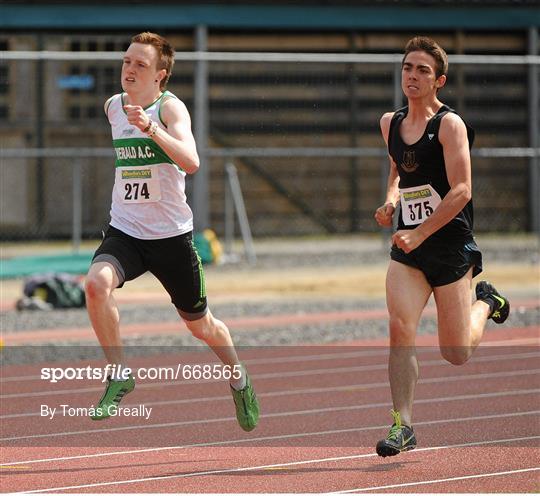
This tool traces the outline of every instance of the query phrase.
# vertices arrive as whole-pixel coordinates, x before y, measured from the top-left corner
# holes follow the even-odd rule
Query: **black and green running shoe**
[[[476,294],[477,300],[483,301],[489,305],[490,309],[490,314],[488,318],[491,318],[497,324],[503,323],[508,317],[510,310],[510,304],[508,299],[499,294],[492,284],[487,281],[480,281],[476,286]]]
[[[95,414],[91,416],[91,420],[102,420],[108,418],[112,415],[114,415],[122,398],[133,390],[135,386],[135,381],[133,376],[131,373],[126,381],[115,381],[111,380],[110,375],[107,379],[107,387],[95,410]]]
[[[383,457],[390,456],[394,456],[404,451],[408,451],[416,448],[416,439],[412,427],[407,426],[402,424],[400,414],[398,411],[391,410],[394,422],[386,438],[378,442],[376,446],[376,451],[379,456]]]
[[[244,369],[246,376],[246,386],[240,390],[236,390],[231,386],[231,391],[236,409],[236,417],[241,428],[245,431],[251,431],[257,426],[260,412],[259,404],[249,377],[244,367]]]

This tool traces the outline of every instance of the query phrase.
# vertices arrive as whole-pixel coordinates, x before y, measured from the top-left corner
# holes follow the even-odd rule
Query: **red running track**
[[[121,405],[134,408],[142,404],[153,410],[149,418],[125,417],[96,423],[84,417],[57,415],[52,419],[40,416],[40,405],[86,407],[98,400],[103,386],[95,381],[61,381],[53,385],[39,378],[41,365],[3,367],[1,397],[2,491],[95,493],[128,492],[238,493],[271,492],[527,492],[539,490],[540,460],[540,358],[538,327],[488,331],[484,342],[470,362],[459,368],[442,361],[432,338],[420,338],[425,346],[419,348],[420,374],[415,403],[415,429],[419,443],[418,449],[392,458],[378,458],[372,447],[387,432],[391,419],[388,413],[391,407],[386,370],[387,351],[378,341],[349,343],[345,346],[302,346],[244,350],[242,357],[249,369],[264,411],[258,429],[246,434],[236,424],[232,402],[225,381],[139,380],[136,389]],[[199,362],[202,356],[187,352],[159,357],[159,366]],[[135,368],[157,366],[156,358],[142,357],[129,363]],[[203,363],[208,363],[210,355],[204,355]]]

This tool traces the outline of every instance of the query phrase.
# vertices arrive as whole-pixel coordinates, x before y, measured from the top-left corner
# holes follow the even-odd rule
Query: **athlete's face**
[[[422,98],[436,94],[436,91],[444,85],[447,77],[443,75],[438,78],[436,76],[436,62],[433,56],[423,51],[415,51],[408,54],[403,63],[402,68],[402,90],[407,98]]]
[[[155,47],[148,44],[132,43],[127,50],[124,56],[123,61],[121,77],[121,81],[123,90],[129,93],[134,92],[148,91],[148,87],[159,86],[159,81],[164,77],[165,69],[157,70],[158,57],[158,53]]]

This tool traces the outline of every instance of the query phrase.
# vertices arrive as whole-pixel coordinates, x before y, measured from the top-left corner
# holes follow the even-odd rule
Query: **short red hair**
[[[157,34],[149,32],[142,32],[132,37],[131,43],[140,43],[154,46],[158,53],[158,61],[157,66],[158,70],[165,69],[166,73],[165,77],[160,81],[160,89],[164,90],[168,82],[171,75],[174,62],[174,49],[170,43],[163,37]]]

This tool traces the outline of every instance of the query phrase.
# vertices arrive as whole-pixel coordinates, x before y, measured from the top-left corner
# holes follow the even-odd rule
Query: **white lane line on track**
[[[380,382],[376,383],[360,384],[357,383],[335,387],[320,388],[297,389],[257,394],[261,398],[293,395],[297,396],[303,394],[320,394],[320,393],[361,391],[388,386],[388,382]],[[153,402],[145,402],[143,405],[153,407],[186,404],[191,404],[201,402],[224,401],[230,401],[230,395],[199,398],[189,398],[177,400],[168,400]],[[458,399],[504,396],[511,394],[535,393],[540,391],[536,389],[518,390],[487,393],[481,393],[470,396],[454,396],[448,399],[442,398],[436,398],[437,401],[452,401]],[[493,378],[510,377],[526,375],[535,375],[540,373],[540,369],[533,369],[533,370],[504,373],[497,373],[490,375]],[[41,417],[41,413],[33,412],[31,413],[24,413],[0,415],[0,420],[15,418]],[[452,381],[455,377],[471,379],[474,376],[451,376],[453,377],[427,379],[418,381],[418,384],[443,382]],[[388,403],[377,403],[360,406],[359,407],[367,408],[388,405]],[[123,406],[136,407],[140,407],[142,404],[125,402]],[[425,400],[417,399],[416,403],[422,403],[425,401],[434,401],[436,400]],[[482,376],[483,379],[491,377]]]
[[[442,479],[437,479],[405,483],[380,486],[376,486],[346,490],[328,493],[326,494],[341,494],[362,492],[406,487],[430,484],[434,484],[448,482],[480,478],[509,475],[540,470],[540,467],[533,467],[531,468],[519,469],[506,471],[478,474],[473,474],[466,476],[461,476]]]
[[[388,355],[388,349],[383,347],[379,347],[375,350],[367,350],[343,353],[339,352],[342,347],[336,346],[336,351],[333,353],[328,353],[313,355],[288,355],[283,357],[269,358],[260,358],[241,360],[247,365],[262,365],[280,363],[287,363],[291,362],[295,363],[315,361],[319,361],[337,359],[342,359]],[[41,377],[37,375],[27,375],[25,376],[18,376],[0,377],[0,382],[11,382],[15,381],[20,382],[22,381],[37,380]]]
[[[369,349],[367,350],[343,353],[341,348],[348,347],[345,343],[342,347],[338,344],[334,353],[328,353],[313,355],[288,355],[283,357],[269,358],[258,358],[242,360],[247,365],[262,365],[286,363],[295,363],[317,361],[330,360],[338,358],[343,359],[365,357],[384,356],[388,355],[389,348],[377,346],[374,350]],[[538,338],[524,338],[519,340],[513,339],[485,341],[479,344],[482,349],[488,346],[503,346],[506,344],[513,346],[518,346],[536,344],[540,343]],[[41,379],[40,375],[7,376],[7,377],[2,376],[0,370],[0,383],[32,381]],[[432,346],[428,347],[418,347],[419,354],[437,352],[437,346]],[[317,348],[323,345],[316,345]],[[358,344],[353,347],[358,347]]]
[[[98,432],[107,432],[148,429],[151,428],[174,427],[190,425],[215,423],[229,421],[236,421],[236,417],[217,418],[219,419],[185,421],[172,423],[153,424],[148,426],[129,426],[106,429],[108,428],[80,431],[72,431],[55,433],[10,437],[0,439],[2,442],[28,439],[49,438],[88,434],[92,435]],[[415,425],[430,425],[448,422],[483,420],[518,417],[523,416],[540,414],[540,410],[534,410],[530,411],[518,412],[504,414],[490,415],[471,417],[463,417],[456,419],[439,420],[420,422],[415,422]],[[338,411],[348,411],[365,409],[363,405],[353,405],[351,406],[275,413],[265,415],[265,418],[272,418],[293,416],[300,415],[311,415],[323,413],[334,413]],[[351,431],[358,432],[376,429],[384,429],[386,426],[374,426],[352,429],[346,429],[342,431],[326,431],[322,433],[316,432],[309,433],[309,435],[317,435]],[[259,439],[251,438],[232,441],[224,442],[252,442]],[[451,399],[441,398],[440,401],[451,401]],[[201,446],[199,444],[187,445],[189,447]],[[438,399],[432,399],[424,402],[429,403]],[[4,464],[7,465],[14,465],[14,462]],[[287,438],[291,435],[284,435],[283,438]],[[300,437],[295,434],[291,437]],[[279,436],[274,439],[282,438]]]
[[[341,461],[373,457],[378,456],[376,453],[365,453],[367,454],[352,455],[337,457],[333,457],[318,459],[304,460],[266,465],[253,466],[186,473],[188,474],[181,474],[151,477],[136,479],[119,481],[103,482],[73,486],[69,486],[28,490],[15,494],[25,494],[65,490],[128,484],[158,480],[163,480],[229,473],[286,467],[302,465]],[[540,436],[512,438],[464,443],[445,446],[419,448],[407,454],[408,456],[419,452],[459,448],[502,443],[526,441],[540,438]]]
[[[345,391],[374,389],[384,387],[388,387],[388,381],[363,384],[352,384],[334,387],[320,388],[295,389],[261,393],[257,395],[260,397],[274,397],[305,394],[314,394]],[[540,374],[540,369],[516,371],[452,376],[420,379],[417,384],[431,384],[445,382],[453,382],[461,380],[505,378]],[[152,402],[145,402],[144,405],[152,407],[211,402],[216,401],[230,401],[230,395],[188,398],[176,400],[167,400]],[[41,417],[41,414],[37,412],[28,412],[26,413],[17,413],[0,415],[0,420],[13,418],[36,417]],[[123,403],[124,406],[139,407],[140,403],[132,403],[128,401]]]
[[[387,370],[388,364],[379,364],[362,366],[304,370],[300,371],[267,373],[263,374],[250,374],[250,377],[254,380],[276,379],[307,376],[337,374],[353,372],[364,372],[380,370]],[[78,394],[88,392],[102,391],[103,385],[98,387],[52,390],[29,393],[17,393],[0,395],[0,399],[7,399],[36,397],[73,394]],[[511,360],[533,358],[540,358],[540,353],[536,352],[529,353],[507,354],[482,357],[476,357],[473,363]],[[182,380],[178,381],[159,381],[137,385],[137,389],[147,389],[159,387],[159,388],[192,384],[200,384],[201,380]],[[448,366],[448,362],[441,359],[435,360],[422,361],[422,366]],[[204,383],[220,382],[224,381],[208,380]]]
[[[316,435],[321,435],[338,434],[346,432],[356,432],[362,430],[378,429],[379,425],[375,427],[357,428],[326,431],[322,431],[306,433],[244,439],[205,443],[201,443],[168,447],[161,447],[132,450],[98,453],[87,455],[77,455],[44,459],[39,459],[8,462],[0,464],[0,468],[6,466],[35,463],[40,463],[54,461],[63,461],[87,458],[92,458],[126,454],[161,451],[169,450],[184,449],[194,447],[210,446],[221,445],[229,443],[233,444],[244,442],[252,442],[264,440],[271,440],[300,437],[306,437]],[[417,404],[447,401],[454,399],[470,399],[471,395],[451,398],[438,398],[420,399],[416,401]],[[507,392],[506,396],[521,394],[529,394],[529,392],[538,392],[538,390],[524,390],[517,392]],[[483,393],[485,394],[471,396],[474,398],[482,398],[493,397],[494,393]],[[390,406],[391,402],[382,404],[364,405],[365,409],[374,406]],[[414,425],[424,425],[426,422],[420,422]]]
[[[0,464],[0,468],[7,465],[18,465],[30,463],[39,463],[55,461],[77,460],[83,458],[93,458],[125,454],[150,452],[192,448],[198,447],[217,446],[247,442],[267,441],[272,440],[298,438],[313,436],[335,434],[341,434],[347,432],[357,432],[379,429],[383,429],[387,426],[374,426],[372,427],[362,427],[347,429],[341,429],[325,431],[321,431],[293,434],[285,434],[277,436],[267,436],[263,437],[249,438],[182,445],[178,446],[170,446],[151,448],[100,453],[96,453],[89,455],[77,455],[65,457],[16,461]],[[421,400],[417,400],[416,403],[430,403],[434,401],[452,401],[451,398],[426,398]],[[447,422],[444,420],[431,420],[433,421],[416,422],[415,425],[427,425]],[[468,417],[467,420],[477,420],[477,417]],[[453,399],[463,399],[464,397],[454,397]],[[389,407],[390,403],[380,405]],[[364,405],[359,408],[370,408]],[[471,398],[467,395],[466,399]],[[493,416],[486,417],[491,419]],[[485,392],[486,396],[490,394]],[[231,416],[231,420],[235,420]],[[473,398],[478,397],[473,395]]]
[[[534,338],[523,338],[511,340],[511,346],[526,346],[533,345],[537,347],[540,345],[540,338],[536,337]],[[509,340],[495,340],[485,343],[480,343],[480,345],[483,345],[482,348],[489,347],[496,347],[509,346]]]

